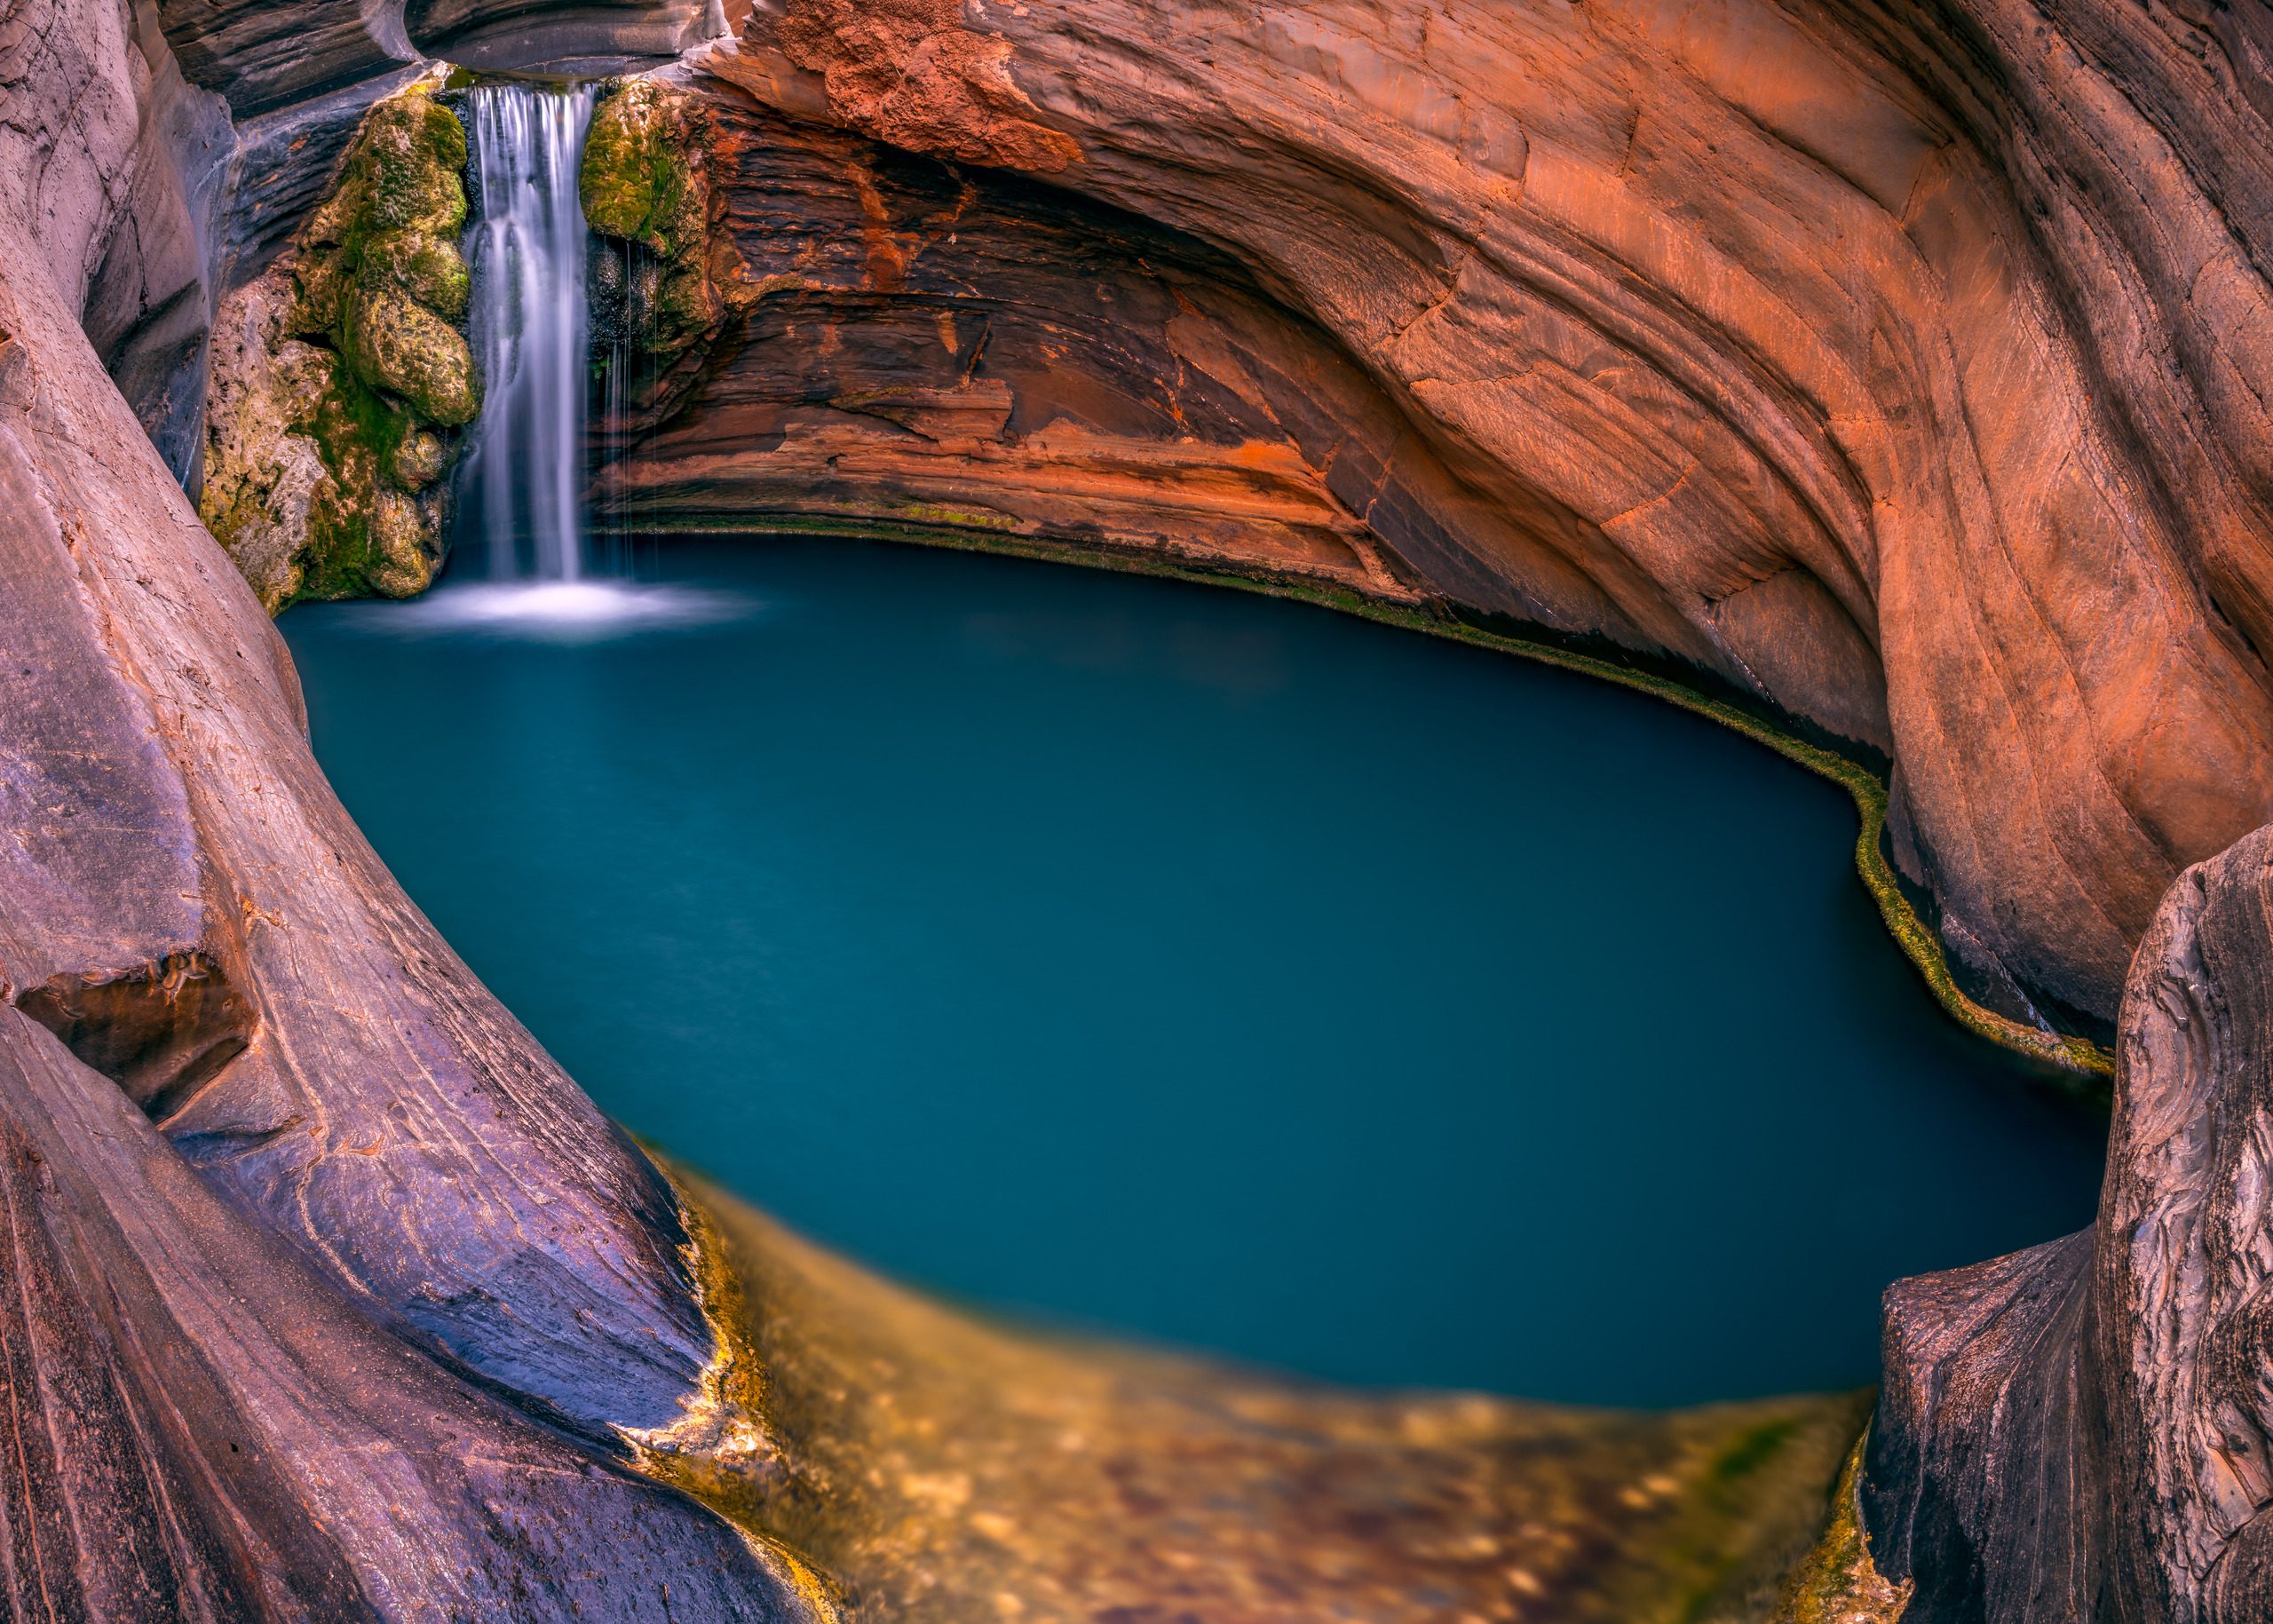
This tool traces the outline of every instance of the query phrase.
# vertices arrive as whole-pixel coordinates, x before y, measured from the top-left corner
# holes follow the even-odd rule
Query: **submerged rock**
[[[1237,1620],[1240,1624],[1542,1620],[1560,1624],[1736,1624],[1765,1617],[1784,1569],[1814,1533],[1865,1406],[1863,1395],[1806,1396],[1655,1414],[1575,1409],[1468,1394],[1360,1392],[1166,1354],[997,1326],[876,1278],[705,1184],[689,1183],[702,1244],[707,1301],[727,1328],[731,1356],[686,1454],[668,1437],[645,1441],[651,1468],[764,1537],[794,1539],[798,1554],[845,1587],[859,1619],[924,1624],[991,1619]]]

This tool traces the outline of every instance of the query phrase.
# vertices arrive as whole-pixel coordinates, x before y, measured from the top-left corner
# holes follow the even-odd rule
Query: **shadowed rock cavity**
[[[202,953],[179,953],[120,975],[91,977],[79,973],[59,977],[17,997],[17,1007],[56,1035],[80,1062],[115,1081],[145,1113],[160,1124],[249,1044],[255,1019],[246,1002],[214,960]]]
[[[2264,1193],[2273,1180],[2273,828],[2181,875],[2141,947],[2126,988],[2109,1168],[2098,1220],[2092,1232],[1974,1267],[1898,1283],[1886,1299],[1884,1392],[1871,1446],[1864,1498],[1881,1568],[1917,1580],[1911,1624],[2120,1620],[2128,1624],[2241,1624],[2273,1616],[2273,1250]]]
[[[615,3],[527,4],[519,0],[408,0],[402,17],[408,36],[422,51],[480,70],[501,71],[549,65],[622,67],[668,59],[727,31],[720,0],[619,0]]]

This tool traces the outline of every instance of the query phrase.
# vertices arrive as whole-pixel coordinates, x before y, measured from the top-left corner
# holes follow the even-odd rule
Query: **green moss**
[[[640,244],[663,262],[677,260],[702,246],[708,233],[708,201],[689,115],[677,95],[652,80],[630,80],[596,109],[587,139],[580,175],[580,189],[587,221],[596,232]]]
[[[1887,927],[1946,1013],[1975,1034],[2042,1064],[2071,1080],[2074,1091],[2104,1102],[2113,1071],[2112,1056],[2087,1038],[2024,1025],[1977,1003],[1955,982],[1937,934],[1915,912],[1881,849],[1888,808],[1888,786],[1868,768],[1740,709],[1670,678],[1552,644],[1486,630],[1451,618],[1439,610],[1374,599],[1344,586],[1302,576],[1197,567],[1152,555],[1108,551],[1076,543],[994,534],[992,523],[904,522],[876,517],[743,514],[677,526],[687,531],[786,535],[841,535],[1004,554],[1221,586],[1299,601],[1431,636],[1502,652],[1644,692],[1737,732],[1845,788],[1856,804],[1859,824],[1853,860]],[[935,518],[954,511],[907,504]]]
[[[416,232],[395,231],[376,234],[366,241],[360,281],[367,288],[392,288],[453,323],[464,318],[470,300],[471,281],[469,266],[455,243]]]
[[[391,288],[359,288],[344,327],[342,351],[362,383],[401,398],[421,419],[441,427],[457,427],[471,422],[479,410],[480,396],[470,348],[464,337],[436,313]]]
[[[471,348],[459,328],[470,298],[470,273],[455,240],[468,215],[462,175],[468,156],[464,132],[455,115],[434,98],[434,83],[424,80],[370,107],[344,157],[334,191],[313,214],[299,236],[290,329],[334,356],[329,386],[301,431],[313,437],[329,475],[312,504],[297,598],[409,595],[428,584],[440,552],[438,511],[416,497],[441,476],[454,448],[440,433],[469,423],[479,409],[480,385]]]
[[[1861,1515],[1858,1493],[1861,1466],[1868,1438],[1867,1431],[1851,1450],[1833,1493],[1828,1522],[1821,1540],[1794,1568],[1772,1624],[1898,1624],[1914,1588],[1910,1580],[1892,1584],[1876,1571]]]

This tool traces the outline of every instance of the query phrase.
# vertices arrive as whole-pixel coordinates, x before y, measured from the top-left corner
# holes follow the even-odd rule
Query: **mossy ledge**
[[[1905,891],[1883,848],[1889,803],[1888,783],[1869,767],[1751,712],[1671,677],[1550,642],[1479,627],[1456,618],[1439,603],[1408,604],[1372,598],[1336,581],[1141,553],[1078,541],[1005,534],[991,526],[917,523],[867,518],[788,514],[710,515],[660,527],[688,534],[846,536],[1013,556],[1229,588],[1301,602],[1434,637],[1501,652],[1646,693],[1738,733],[1846,789],[1859,815],[1854,863],[1886,926],[1947,1015],[1971,1032],[2048,1068],[2068,1091],[2104,1104],[2115,1069],[2111,1052],[2086,1037],[2027,1025],[1984,1006],[1957,984],[1939,939]]]
[[[457,116],[436,97],[440,78],[432,75],[372,105],[343,157],[333,189],[299,232],[289,266],[262,280],[289,285],[269,293],[277,313],[244,364],[259,376],[241,393],[251,408],[209,427],[207,524],[246,570],[272,613],[295,601],[367,596],[410,597],[429,586],[443,558],[444,476],[480,402],[480,381],[463,332],[471,277],[457,241],[467,218],[465,134]],[[289,511],[265,497],[278,484],[265,467],[284,455],[287,439],[312,444],[322,471]]]
[[[630,413],[645,422],[669,414],[696,382],[710,347],[756,297],[739,253],[720,225],[725,196],[709,172],[714,134],[702,99],[677,85],[650,78],[629,78],[612,84],[595,108],[581,162],[578,187],[588,224],[607,250],[595,259],[592,297],[595,334],[640,361],[623,403]]]
[[[1859,1494],[1862,1465],[1870,1436],[1867,1428],[1849,1454],[1833,1493],[1829,1517],[1823,1537],[1791,1573],[1772,1624],[1898,1624],[1915,1589],[1912,1580],[1889,1581],[1876,1568],[1863,1519]]]

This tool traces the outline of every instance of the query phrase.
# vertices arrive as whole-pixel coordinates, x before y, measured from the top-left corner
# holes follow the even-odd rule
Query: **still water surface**
[[[1610,685],[1281,602],[1036,564],[842,543],[674,543],[644,594],[552,600],[447,584],[421,603],[301,606],[281,620],[305,684],[317,752],[362,828],[451,942],[609,1113],[805,1232],[901,1277],[988,1304],[1358,1382],[1470,1386],[1543,1398],[1656,1406],[1873,1380],[1876,1298],[1888,1280],[2048,1240],[2088,1221],[2104,1132],[1939,1016],[1849,868],[1854,816],[1843,793],[1714,725]]]

